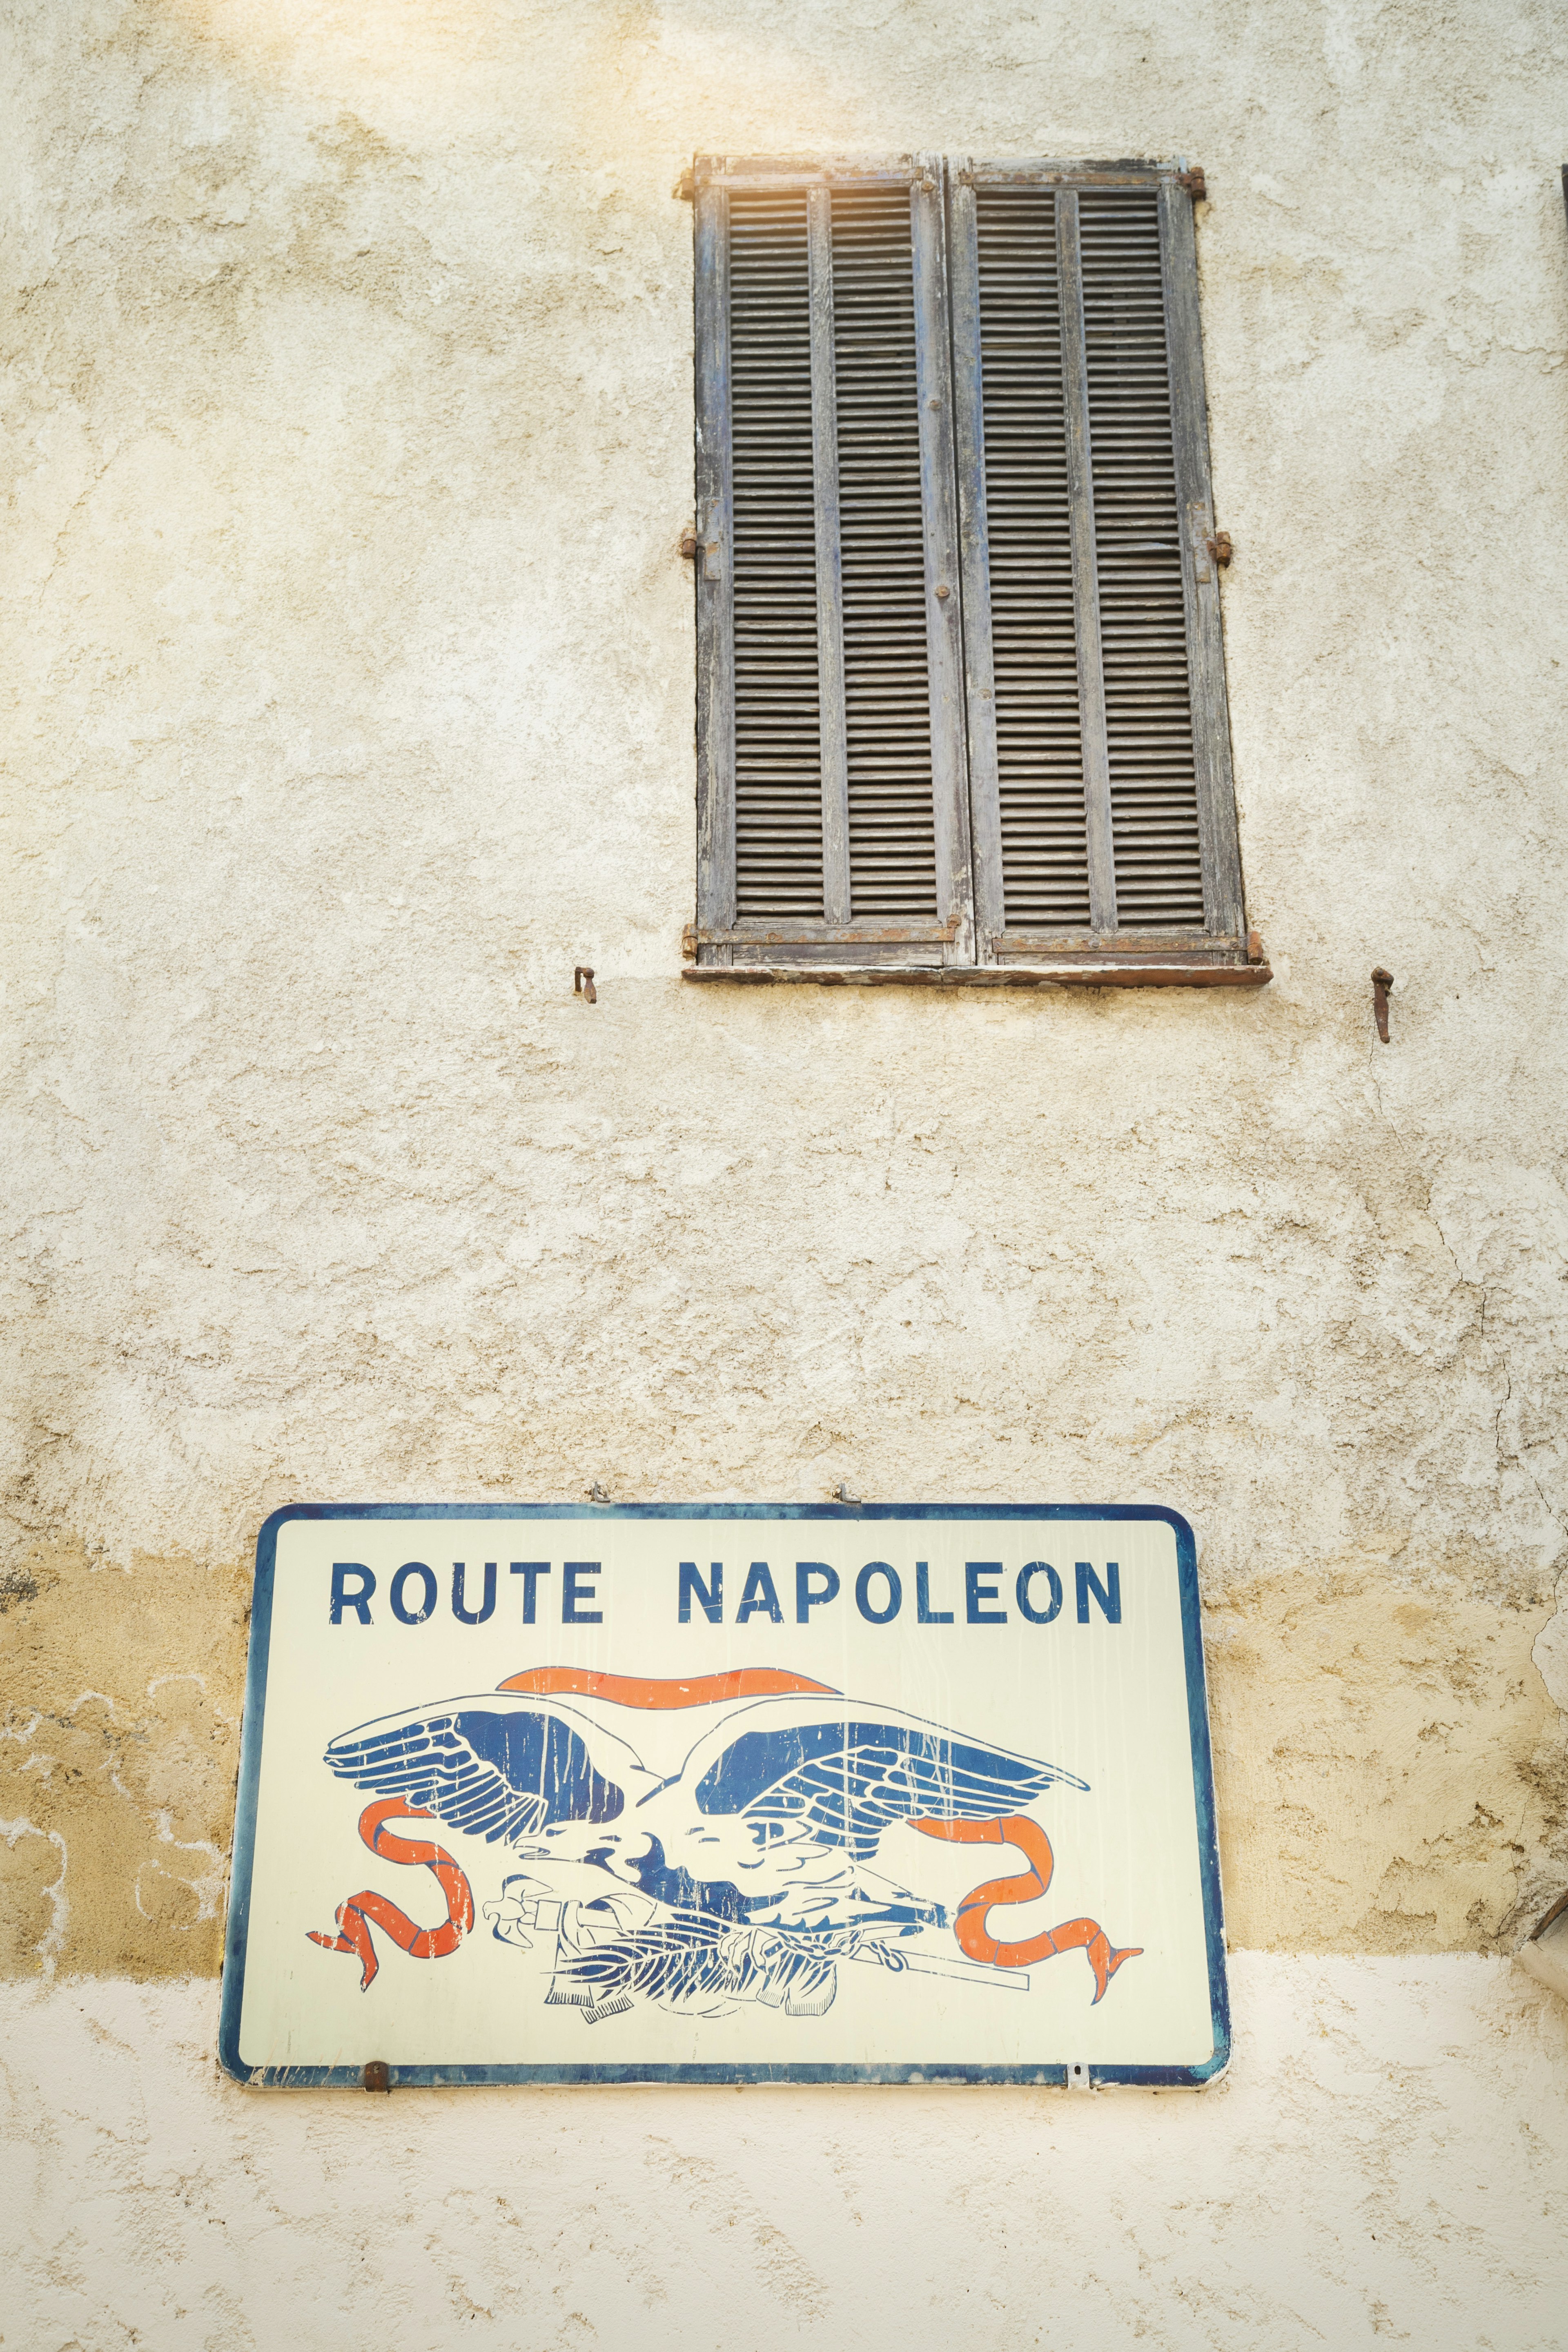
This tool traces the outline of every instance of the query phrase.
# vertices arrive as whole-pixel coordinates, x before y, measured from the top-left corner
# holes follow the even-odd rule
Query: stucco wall
[[[1487,1958],[1279,1960],[1247,1953],[1234,1966],[1239,2030],[1232,2073],[1205,2095],[791,2091],[251,2095],[216,2074],[215,1987],[85,1982],[51,1999],[0,1987],[10,2062],[0,2172],[11,2249],[5,2345],[272,2352],[279,2346],[647,2347],[647,2352],[715,2352],[825,2342],[853,2347],[1105,2347],[1107,2352],[1260,2352],[1407,2343],[1443,2352],[1558,2352],[1568,2276],[1559,2228],[1567,2147],[1568,2011],[1508,1963]]]
[[[129,2000],[75,1977],[208,1979],[218,1961],[250,1545],[267,1511],[296,1497],[721,1496],[1160,1499],[1201,1528],[1231,1940],[1281,1954],[1499,1954],[1568,1878],[1564,1545],[1563,856],[1568,247],[1557,180],[1568,37],[1545,5],[983,5],[983,0],[19,0],[8,11],[6,405],[14,503],[2,597],[8,687],[6,1510],[2,1968],[58,1987],[19,2012],[23,2042]],[[687,988],[678,975],[693,872],[691,586],[674,543],[690,505],[690,212],[669,191],[691,152],[911,148],[996,153],[1186,153],[1208,173],[1198,233],[1218,516],[1237,548],[1223,594],[1247,887],[1278,977],[1265,992],[973,997]],[[1173,2318],[1211,2223],[1170,2221],[1179,2261],[1136,2254],[1156,2343],[1370,2341],[1377,2307],[1248,2272],[1219,2319]],[[278,2162],[307,2123],[207,2087],[182,2057],[145,2129]],[[1175,2130],[1227,2179],[1251,2158],[1208,2102],[1120,2106],[1104,2167]],[[990,2103],[979,2129],[1045,2229],[1052,2114]],[[1296,2084],[1320,2230],[1336,2231],[1333,2069]],[[806,2174],[890,2112],[850,2096],[787,2109]],[[589,2120],[605,2197],[664,2195],[637,2124]],[[1332,1979],[1375,2071],[1400,1978],[1364,1959]],[[129,2047],[205,2046],[201,1985],[143,2000]],[[31,2180],[45,2238],[82,2187],[86,2143],[59,2136]],[[743,2170],[732,2105],[698,2097],[669,2130]],[[998,2310],[934,2298],[900,2333],[979,2342]],[[1468,2126],[1472,2093],[1439,2068],[1420,2106],[1436,2137]],[[1051,2286],[992,2252],[1048,2342]],[[1373,1034],[1367,971],[1397,973],[1390,1047]],[[1489,2309],[1481,2221],[1464,2221],[1478,2314]],[[1491,2168],[1542,2127],[1530,2088]],[[1411,2220],[1438,2272],[1459,2224]],[[1545,2222],[1519,2206],[1521,2260],[1545,2261]],[[1350,2128],[1393,2146],[1394,2097]],[[1531,2316],[1477,2342],[1547,2343]],[[600,1003],[573,1000],[575,961],[595,965]],[[1391,2326],[1443,2340],[1395,2294]]]

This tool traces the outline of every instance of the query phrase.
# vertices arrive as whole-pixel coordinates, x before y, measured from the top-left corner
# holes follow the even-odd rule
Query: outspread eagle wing
[[[649,1779],[629,1747],[558,1707],[501,1706],[493,1696],[458,1699],[365,1725],[332,1739],[323,1759],[335,1773],[359,1787],[425,1809],[448,1827],[486,1840],[515,1843],[565,1822],[609,1822],[626,1811],[634,1783]]]
[[[776,1712],[768,1706],[748,1710],[749,1725],[700,1772],[694,1788],[695,1807],[702,1816],[740,1815],[752,1830],[809,1831],[825,1843],[843,1846],[861,1864],[871,1860],[883,1832],[895,1822],[926,1815],[948,1819],[985,1820],[1019,1811],[1055,1782],[1082,1790],[1089,1784],[1059,1768],[956,1737],[937,1727],[877,1711],[826,1719],[757,1721]]]

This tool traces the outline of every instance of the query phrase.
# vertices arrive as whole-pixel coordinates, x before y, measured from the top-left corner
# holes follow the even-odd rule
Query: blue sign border
[[[795,1519],[858,1524],[881,1520],[1163,1522],[1175,1533],[1214,2042],[1212,2057],[1195,2066],[1090,2066],[1092,2085],[1201,2088],[1221,2074],[1229,2063],[1231,2039],[1218,1850],[1194,1530],[1183,1516],[1163,1507],[987,1504],[289,1504],[268,1516],[258,1542],[219,2031],[219,2063],[233,2079],[250,2086],[362,2088],[362,2069],[349,2066],[244,2067],[239,2045],[278,1533],[290,1520]],[[500,2084],[575,2084],[788,2083],[1065,2085],[1069,2076],[1066,2063],[1015,2067],[930,2062],[904,2064],[388,2065],[389,2087]]]

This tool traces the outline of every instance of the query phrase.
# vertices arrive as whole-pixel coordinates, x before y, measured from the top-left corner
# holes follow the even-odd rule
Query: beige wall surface
[[[1554,2352],[1562,2336],[1564,2011],[1501,1958],[1568,1878],[1563,847],[1567,836],[1568,241],[1559,188],[1568,29],[1552,6],[1322,0],[10,0],[0,154],[7,534],[0,581],[5,814],[0,1804],[0,2080],[8,2347],[540,2347],[1059,2346],[1246,2352],[1407,2342]],[[596,1478],[619,1498],[1079,1500],[1172,1504],[1199,1529],[1237,2027],[1234,2067],[1209,2093],[253,2093],[219,2077],[214,2046],[252,1546],[266,1513],[296,1498],[572,1500]],[[1277,975],[1263,993],[695,990],[679,977],[694,873],[692,587],[675,544],[691,504],[690,212],[670,191],[692,152],[1184,154],[1208,174],[1198,228],[1235,753],[1248,900]],[[1368,971],[1394,969],[1393,1044],[1375,1041]]]
[[[1561,2242],[1562,2181],[1568,2168],[1568,2011],[1509,1963],[1480,1957],[1312,1960],[1241,1954],[1232,1968],[1241,2024],[1232,2073],[1202,2096],[1032,2092],[490,2090],[379,2096],[244,2091],[213,2066],[216,1987],[80,1981],[68,1995],[0,1985],[0,2034],[11,2047],[0,2189],[9,2221],[5,2347],[260,2352],[495,2347],[495,2352],[733,2352],[827,2344],[858,2352],[993,2352],[999,2345],[1063,2352],[1560,2352],[1568,2274]]]
[[[1547,5],[1026,5],[929,0],[17,0],[8,10],[6,389],[6,1219],[4,1969],[204,1976],[218,1966],[251,1545],[264,1514],[290,1499],[459,1499],[825,1497],[1168,1502],[1201,1531],[1233,1942],[1320,1954],[1504,1951],[1568,1875],[1558,1583],[1563,1556],[1568,1216],[1563,1183],[1568,241],[1558,184],[1568,32]],[[683,987],[679,939],[693,897],[692,587],[675,544],[691,499],[690,212],[670,191],[691,152],[925,148],[990,153],[1186,154],[1208,173],[1199,232],[1217,509],[1237,548],[1223,596],[1248,904],[1278,975],[1268,991],[1009,995]],[[1394,968],[1393,1044],[1375,1041],[1367,972]],[[598,1005],[573,999],[574,962],[596,967]]]

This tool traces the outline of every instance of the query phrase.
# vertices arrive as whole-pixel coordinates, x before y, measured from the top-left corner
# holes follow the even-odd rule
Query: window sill
[[[788,983],[825,985],[1029,989],[1126,987],[1218,987],[1259,989],[1272,981],[1271,968],[1266,963],[1219,962],[1211,959],[1175,957],[1164,960],[1129,958],[1050,966],[1013,962],[990,967],[873,964],[689,964],[682,970],[684,982],[749,985]]]

